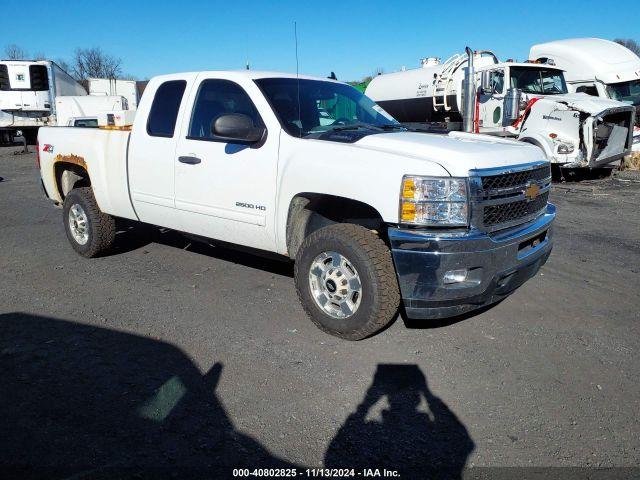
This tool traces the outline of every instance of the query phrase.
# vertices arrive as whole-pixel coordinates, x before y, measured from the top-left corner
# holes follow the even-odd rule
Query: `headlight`
[[[560,143],[557,150],[558,154],[568,154],[573,152],[575,147],[571,144],[565,143]]]
[[[415,176],[404,176],[402,182],[399,215],[401,224],[440,226],[466,226],[468,222],[468,211],[467,180],[459,178],[434,178]]]

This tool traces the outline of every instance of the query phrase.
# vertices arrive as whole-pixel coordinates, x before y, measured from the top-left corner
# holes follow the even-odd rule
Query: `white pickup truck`
[[[325,332],[350,340],[364,339],[392,321],[401,305],[408,318],[431,319],[457,315],[504,298],[538,271],[550,255],[555,207],[548,202],[551,179],[550,166],[537,147],[503,139],[461,133],[434,135],[408,132],[374,102],[354,88],[332,80],[251,71],[163,75],[150,80],[130,131],[116,127],[88,129],[49,127],[39,129],[38,161],[45,195],[61,206],[68,240],[78,253],[89,258],[103,253],[116,239],[116,217],[157,225],[203,237],[277,253],[295,260],[295,283],[301,302],[312,321]]]

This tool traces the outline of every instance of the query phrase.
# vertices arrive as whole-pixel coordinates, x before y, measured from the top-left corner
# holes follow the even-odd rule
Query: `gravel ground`
[[[432,469],[458,476],[463,467],[638,467],[640,460],[639,375],[640,182],[630,179],[603,179],[555,185],[551,198],[558,207],[555,251],[540,273],[501,304],[456,322],[407,324],[400,318],[379,335],[359,343],[345,342],[323,334],[312,325],[297,302],[290,264],[224,248],[199,245],[172,232],[154,231],[150,237],[123,232],[113,255],[89,261],[76,255],[66,241],[60,211],[42,197],[32,155],[13,155],[14,147],[0,149],[0,399],[0,478],[113,478],[131,472],[136,478],[183,474],[229,476],[233,466],[395,468],[406,478],[424,478]]]

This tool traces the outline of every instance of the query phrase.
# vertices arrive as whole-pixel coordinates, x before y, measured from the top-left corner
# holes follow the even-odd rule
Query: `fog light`
[[[443,281],[444,284],[448,284],[459,283],[463,282],[467,279],[468,271],[467,269],[461,269],[455,270],[448,271],[444,274]]]

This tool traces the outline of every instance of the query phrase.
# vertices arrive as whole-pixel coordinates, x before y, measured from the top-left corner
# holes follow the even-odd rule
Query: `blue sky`
[[[591,36],[611,39],[620,37],[640,39],[640,10],[634,1],[626,0],[607,4],[601,1],[573,0],[538,2],[468,2],[460,0],[438,3],[430,1],[286,1],[274,2],[250,1],[119,1],[84,1],[30,0],[28,9],[21,12],[25,22],[13,29],[3,26],[0,36],[0,49],[13,42],[31,53],[44,51],[49,59],[69,58],[76,47],[101,47],[104,51],[122,59],[124,71],[141,79],[159,74],[191,70],[243,68],[248,56],[253,69],[295,72],[295,59],[293,21],[298,23],[300,73],[325,76],[334,70],[340,80],[357,80],[381,67],[388,72],[417,66],[420,58],[427,56],[447,57],[468,45],[475,49],[492,49],[502,58],[525,59],[531,44],[555,39]],[[30,12],[41,11],[36,18],[28,20]],[[539,12],[532,9],[536,5],[542,6]]]

